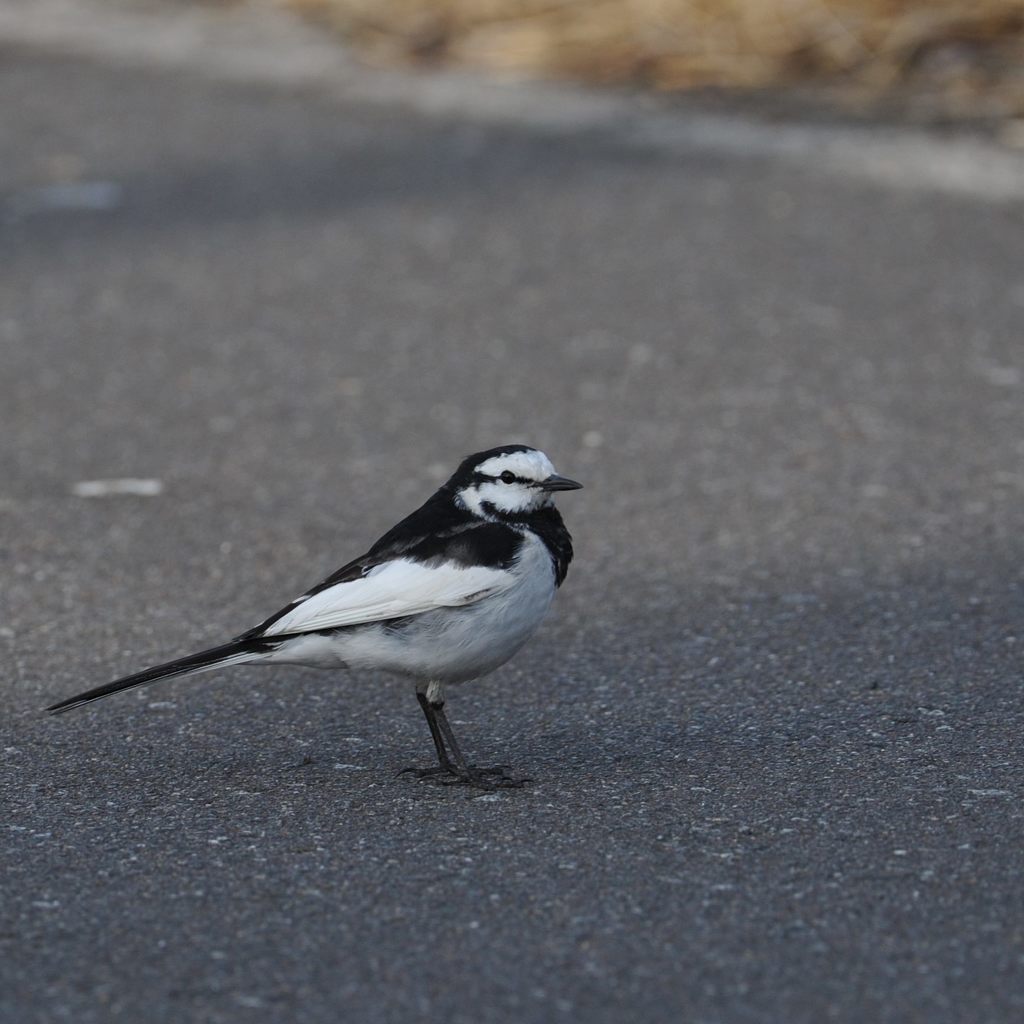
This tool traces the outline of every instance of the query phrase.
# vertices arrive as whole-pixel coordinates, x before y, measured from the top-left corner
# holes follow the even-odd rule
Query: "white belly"
[[[542,541],[527,533],[520,556],[512,570],[516,578],[515,583],[498,594],[463,607],[437,609],[391,625],[377,623],[345,629],[331,635],[312,635],[294,638],[266,659],[275,663],[294,663],[326,668],[375,669],[443,683],[458,683],[486,674],[510,659],[534,632],[549,609],[556,587],[551,559]]]

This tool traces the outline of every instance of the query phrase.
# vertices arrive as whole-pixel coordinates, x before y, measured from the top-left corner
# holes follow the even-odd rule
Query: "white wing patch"
[[[268,636],[324,630],[423,613],[440,608],[467,605],[492,595],[513,584],[517,578],[505,570],[474,566],[462,567],[451,563],[429,566],[407,559],[397,559],[372,568],[363,578],[337,584],[311,596],[297,605],[269,626],[261,635]]]

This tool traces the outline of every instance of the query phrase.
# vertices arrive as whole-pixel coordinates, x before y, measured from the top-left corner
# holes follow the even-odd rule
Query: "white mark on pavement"
[[[145,478],[117,478],[108,479],[81,481],[74,484],[71,489],[72,494],[78,497],[93,498],[116,496],[135,496],[152,497],[161,494],[163,490],[163,482],[157,479]]]

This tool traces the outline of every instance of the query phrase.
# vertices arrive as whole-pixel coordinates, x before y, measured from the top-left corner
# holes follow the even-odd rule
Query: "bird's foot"
[[[525,778],[519,779],[511,774],[509,766],[501,765],[480,768],[472,764],[463,770],[455,765],[440,765],[429,768],[420,769],[412,768],[405,769],[401,774],[411,774],[422,780],[430,780],[439,785],[449,786],[464,785],[487,791],[510,788],[521,788],[533,780]]]

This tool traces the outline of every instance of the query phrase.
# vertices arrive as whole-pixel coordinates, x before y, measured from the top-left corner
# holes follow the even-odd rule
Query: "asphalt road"
[[[1024,702],[1021,695],[1024,507],[1024,243],[1019,205],[865,183],[771,158],[625,149],[607,135],[454,123],[282,89],[215,85],[200,76],[125,70],[7,50],[0,61],[0,427],[0,625],[3,775],[0,1016],[4,1023],[134,1021],[759,1022],[1016,1022],[1024,1012]],[[494,676],[453,693],[449,706],[465,745],[480,762],[504,761],[536,780],[528,789],[481,796],[396,776],[405,765],[431,763],[430,738],[406,683],[249,667],[123,695],[57,720],[38,709],[81,688],[241,632],[360,550],[428,493],[465,452],[510,441],[534,442],[588,489],[561,499],[578,551],[553,617],[529,648]],[[161,481],[155,496],[80,497],[76,483],[130,477]]]

